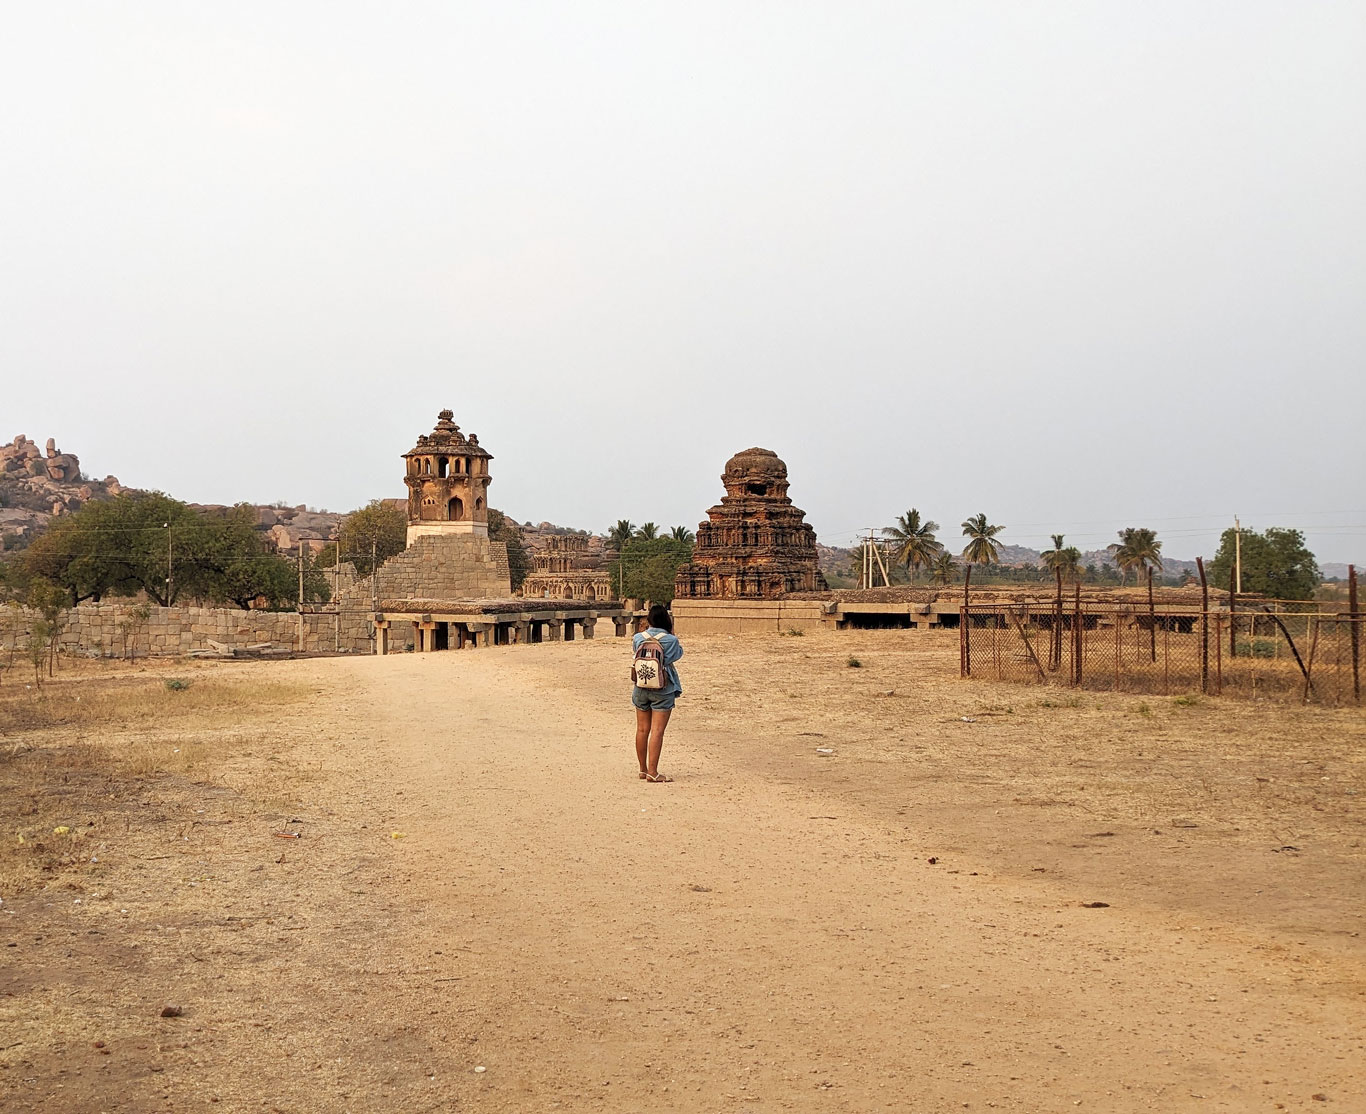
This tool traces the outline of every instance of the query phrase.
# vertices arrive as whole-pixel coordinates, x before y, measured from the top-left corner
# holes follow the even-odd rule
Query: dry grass
[[[83,667],[65,670],[41,686],[10,684],[0,691],[0,894],[7,895],[58,883],[78,888],[74,871],[98,860],[97,837],[113,824],[126,831],[149,787],[164,782],[230,785],[236,791],[269,788],[278,796],[281,770],[262,771],[251,777],[233,776],[237,758],[268,739],[267,721],[280,707],[306,699],[311,689],[270,680],[260,671],[225,673],[210,666],[179,663],[171,670],[103,663],[82,663]],[[307,771],[290,771],[289,781],[308,776]]]
[[[706,727],[733,729],[738,715],[780,735],[790,733],[806,746],[805,729],[814,726],[839,745],[843,758],[884,765],[893,783],[973,782],[996,803],[1048,802],[1159,828],[1177,819],[1257,830],[1270,839],[1289,831],[1341,838],[1366,817],[1366,720],[1360,709],[1253,702],[1230,698],[1101,692],[958,679],[957,632],[867,632],[729,643],[711,662],[694,652],[687,675],[698,682],[688,713]],[[737,667],[736,656],[763,648],[764,670]],[[852,650],[862,668],[846,667]]]

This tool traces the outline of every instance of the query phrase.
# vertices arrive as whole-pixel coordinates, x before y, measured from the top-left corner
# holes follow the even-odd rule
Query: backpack
[[[664,649],[658,637],[647,633],[635,653],[632,670],[632,678],[635,686],[644,690],[655,691],[662,690],[668,683],[668,677]]]

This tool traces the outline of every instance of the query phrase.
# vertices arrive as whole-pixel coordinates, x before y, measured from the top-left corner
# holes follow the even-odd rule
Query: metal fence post
[[[1202,594],[1201,631],[1201,689],[1202,693],[1208,694],[1209,683],[1209,650],[1208,627],[1209,612],[1208,597],[1208,588],[1205,570],[1202,557],[1197,557],[1197,567],[1200,577]]]
[[[971,677],[970,646],[970,639],[968,615],[966,606],[961,606],[959,611],[960,619],[960,677]]]
[[[1348,566],[1349,594],[1349,633],[1350,641],[1354,700],[1360,703],[1360,669],[1359,665],[1360,653],[1359,649],[1361,618],[1358,608],[1357,578],[1354,564]]]
[[[1083,674],[1084,628],[1080,597],[1080,586],[1078,582],[1074,587],[1074,621],[1073,625],[1074,655],[1073,668],[1074,682],[1078,687],[1082,684]]]

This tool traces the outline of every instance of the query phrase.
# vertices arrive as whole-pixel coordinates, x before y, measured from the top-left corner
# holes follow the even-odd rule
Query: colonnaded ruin
[[[678,571],[675,586],[676,599],[775,599],[788,592],[825,590],[828,586],[818,567],[815,531],[788,496],[787,465],[772,450],[750,447],[729,459],[721,478],[727,493],[708,512],[708,521],[699,523],[692,560]]]
[[[523,581],[522,594],[526,598],[544,597],[593,601],[613,599],[611,580],[605,566],[605,558],[600,549],[596,553],[590,550],[590,538],[583,535],[550,535],[545,539],[544,548],[532,554],[533,571]]]

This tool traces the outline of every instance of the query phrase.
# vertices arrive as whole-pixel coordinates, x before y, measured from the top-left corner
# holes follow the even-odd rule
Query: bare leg
[[[665,730],[671,715],[671,710],[663,710],[655,709],[650,715],[648,741],[648,750],[646,767],[647,773],[652,778],[658,776],[658,766]]]
[[[638,761],[640,778],[644,779],[647,774],[647,747],[651,724],[651,712],[647,709],[636,708],[636,722],[635,745]]]

